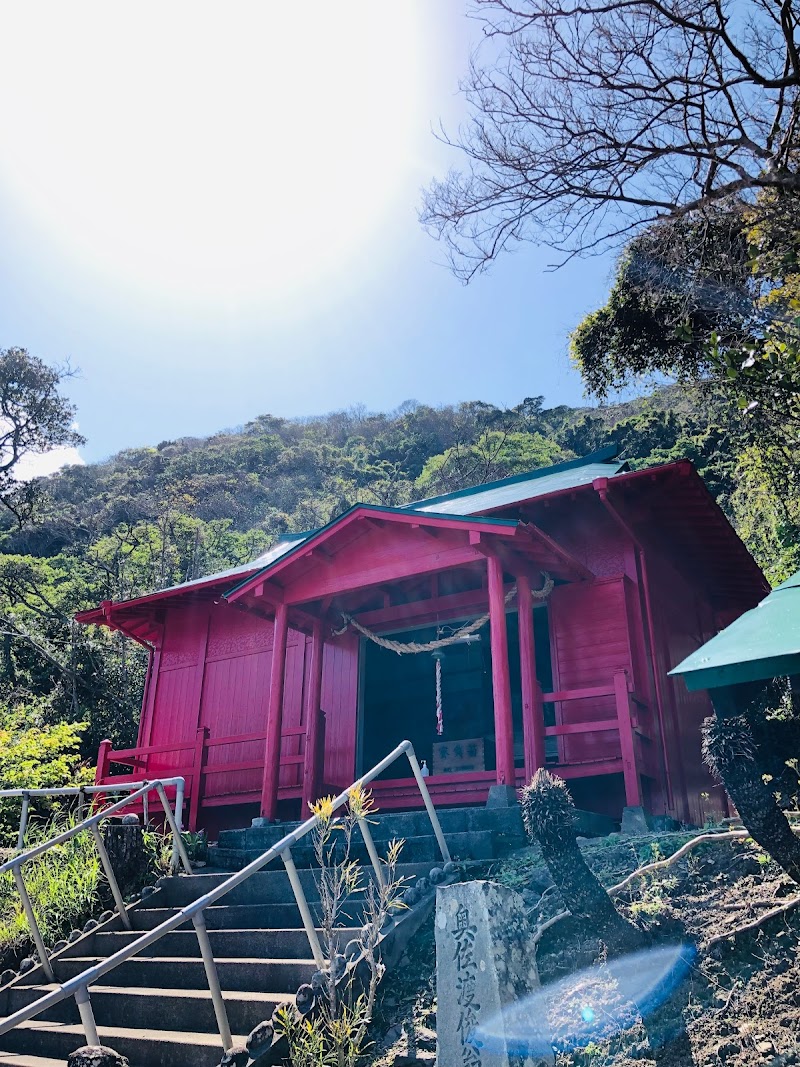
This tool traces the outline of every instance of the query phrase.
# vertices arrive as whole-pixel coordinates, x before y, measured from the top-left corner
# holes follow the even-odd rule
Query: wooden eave
[[[228,603],[260,597],[293,603],[301,603],[383,583],[408,579],[416,575],[482,562],[487,554],[499,554],[512,574],[515,568],[539,572],[545,570],[561,580],[580,580],[591,576],[589,571],[565,550],[535,526],[510,519],[411,512],[365,505],[357,505],[280,558],[226,593]],[[391,562],[378,562],[376,548],[366,543],[357,572],[337,573],[338,559],[377,528],[408,531],[409,543],[422,547],[412,558],[401,552]]]

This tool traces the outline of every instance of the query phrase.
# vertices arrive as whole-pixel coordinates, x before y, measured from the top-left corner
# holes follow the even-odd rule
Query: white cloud
[[[22,457],[15,469],[15,476],[20,481],[28,481],[34,478],[52,474],[64,467],[70,465],[84,465],[84,461],[76,447],[65,447],[54,449],[45,453],[30,453]]]

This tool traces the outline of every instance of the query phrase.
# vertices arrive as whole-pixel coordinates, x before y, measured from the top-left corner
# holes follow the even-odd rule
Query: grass
[[[91,833],[83,832],[24,865],[23,870],[24,879],[45,944],[49,946],[81,924],[102,906],[105,880]],[[31,936],[13,876],[10,872],[0,877],[0,962],[4,968],[11,965],[33,948]],[[63,821],[31,825],[26,843],[28,847],[52,837],[67,828]]]

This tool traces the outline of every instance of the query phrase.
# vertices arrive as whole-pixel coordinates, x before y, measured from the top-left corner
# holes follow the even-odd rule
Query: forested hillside
[[[84,721],[83,750],[88,757],[106,735],[119,744],[134,741],[144,664],[143,654],[120,636],[75,626],[72,613],[102,600],[127,598],[249,560],[283,532],[315,528],[357,501],[391,505],[524,471],[584,454],[614,439],[634,467],[686,457],[694,462],[770,577],[777,581],[798,565],[797,498],[789,486],[772,484],[767,452],[750,445],[746,424],[721,400],[697,387],[664,389],[643,400],[591,409],[544,408],[541,398],[530,398],[507,410],[476,401],[434,408],[409,401],[388,415],[357,408],[299,421],[265,415],[239,429],[127,450],[101,463],[67,469],[47,480],[34,513],[20,523],[9,512],[0,531],[0,608],[3,626],[0,673],[6,703],[43,722]]]

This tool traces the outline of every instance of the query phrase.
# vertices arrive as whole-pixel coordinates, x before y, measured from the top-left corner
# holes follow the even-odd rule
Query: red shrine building
[[[252,563],[125,602],[106,602],[76,619],[119,631],[148,648],[150,658],[136,749],[116,751],[105,741],[98,757],[98,782],[122,774],[136,778],[185,775],[191,828],[243,826],[253,817],[296,819],[314,798],[346,787],[407,737],[428,766],[430,794],[438,805],[484,805],[492,785],[519,787],[542,765],[567,779],[578,807],[618,817],[626,804],[700,825],[724,800],[701,764],[700,725],[710,708],[705,693],[690,692],[667,671],[766,594],[768,583],[689,461],[631,472],[611,448],[582,459],[396,508],[357,504],[319,530],[285,537]],[[372,787],[378,809],[404,809],[422,803],[411,779],[382,777]],[[382,646],[374,637],[417,649]]]

